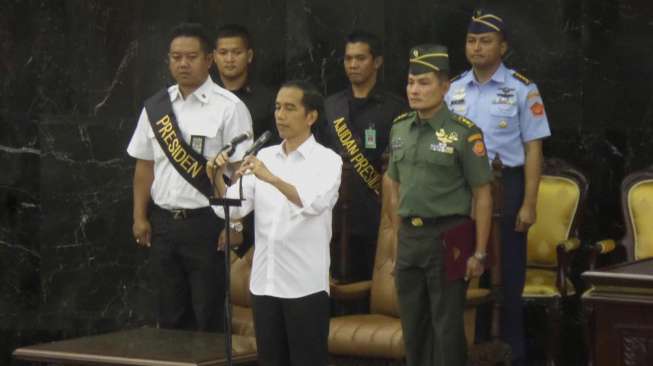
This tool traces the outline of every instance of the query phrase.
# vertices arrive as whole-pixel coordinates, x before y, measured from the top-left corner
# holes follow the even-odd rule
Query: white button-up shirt
[[[215,84],[209,76],[202,85],[184,99],[181,94],[177,85],[168,88],[174,114],[184,140],[190,145],[191,136],[201,136],[204,141],[202,155],[207,159],[213,159],[223,146],[228,143],[236,136],[252,130],[251,116],[243,102],[230,92]],[[154,161],[154,179],[151,189],[151,197],[158,206],[167,209],[181,208],[190,209],[205,207],[209,205],[208,199],[184,179],[174,168],[164,153],[153,132],[146,110],[143,108],[136,129],[126,151],[134,158]],[[231,160],[236,161],[241,160],[244,152],[252,143],[251,139],[239,144]]]
[[[295,151],[286,155],[281,144],[263,149],[258,153],[258,159],[263,162],[270,172],[296,188],[303,206],[299,207],[287,199],[277,188],[250,175],[243,176],[243,206],[230,208],[232,217],[239,219],[254,210],[255,220],[255,249],[249,290],[254,294],[286,298],[298,298],[322,291],[329,292],[330,242],[332,235],[332,210],[337,200],[341,177],[342,161],[339,155],[318,143],[312,135]],[[239,198],[239,181],[227,189],[227,198]],[[222,207],[214,207],[216,214],[223,218],[224,212]]]

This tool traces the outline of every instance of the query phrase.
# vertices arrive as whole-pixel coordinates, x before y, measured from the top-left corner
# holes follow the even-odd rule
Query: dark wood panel
[[[158,329],[154,328],[142,328],[131,330],[42,344],[17,349],[14,353],[14,358],[40,362],[71,363],[105,365],[173,366],[195,366],[222,365],[226,364],[224,338],[223,334]],[[254,339],[250,337],[233,336],[233,359],[235,364],[256,360],[255,345]]]
[[[590,361],[592,366],[648,366],[653,365],[653,292],[651,288],[653,281],[653,276],[652,272],[653,260],[648,260],[628,263],[589,273],[582,274],[584,278],[595,287],[583,295],[583,303],[587,326],[587,331],[589,342]]]

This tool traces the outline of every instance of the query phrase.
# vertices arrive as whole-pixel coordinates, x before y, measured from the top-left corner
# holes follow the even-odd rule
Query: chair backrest
[[[372,279],[372,285],[370,299],[370,313],[382,314],[392,316],[399,317],[397,294],[394,277],[394,270],[396,258],[397,240],[395,224],[392,220],[393,215],[390,200],[390,191],[391,187],[387,179],[384,179],[382,190],[382,204],[379,231]]]
[[[553,267],[557,266],[557,256],[556,247],[562,241],[576,235],[582,205],[587,189],[587,182],[582,174],[560,160],[547,160],[544,165],[543,174],[540,181],[536,210],[537,217],[536,222],[530,229],[528,233],[527,264],[531,265]]]
[[[626,234],[622,242],[626,248],[627,258],[628,261],[638,260],[653,257],[653,166],[646,169],[635,172],[627,176],[622,183],[622,202],[623,214],[626,225]]]
[[[241,258],[240,258],[232,252],[230,256],[231,260],[230,282],[231,296],[231,304],[246,307],[251,307],[251,301],[249,288],[249,284],[253,258],[254,247],[252,246],[246,254]]]

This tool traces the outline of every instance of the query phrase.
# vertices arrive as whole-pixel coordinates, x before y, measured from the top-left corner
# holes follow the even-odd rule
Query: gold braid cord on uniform
[[[427,58],[442,57],[447,58],[449,57],[447,53],[428,53],[426,54],[420,55],[412,58],[408,61],[411,63],[420,64],[420,65],[428,67],[438,72],[440,71],[440,68],[428,62]]]
[[[480,23],[485,25],[497,31],[497,32],[501,32],[501,29],[495,25],[490,22],[486,21],[486,19],[491,18],[495,19],[501,22],[503,22],[504,21],[500,18],[496,16],[490,14],[486,14],[478,17],[472,17],[472,21]]]
[[[371,190],[378,196],[380,195],[381,181],[381,175],[377,170],[364,155],[353,136],[353,134],[346,122],[345,118],[340,118],[332,121],[339,141],[344,151],[346,151],[350,161],[359,177],[360,177],[370,190]]]

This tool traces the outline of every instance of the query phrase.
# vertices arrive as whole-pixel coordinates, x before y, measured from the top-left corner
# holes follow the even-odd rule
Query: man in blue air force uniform
[[[542,139],[551,135],[542,99],[536,85],[524,76],[506,67],[501,60],[508,48],[505,23],[499,15],[477,10],[472,17],[468,28],[465,51],[472,68],[452,80],[451,86],[445,100],[451,110],[474,121],[483,132],[490,161],[499,156],[504,166],[503,174],[504,196],[501,230],[502,253],[501,264],[504,303],[500,322],[501,338],[511,346],[516,362],[523,362],[524,350],[521,296],[525,282],[526,242],[528,228],[536,221],[536,203],[542,163]],[[479,324],[490,323],[480,319]]]

